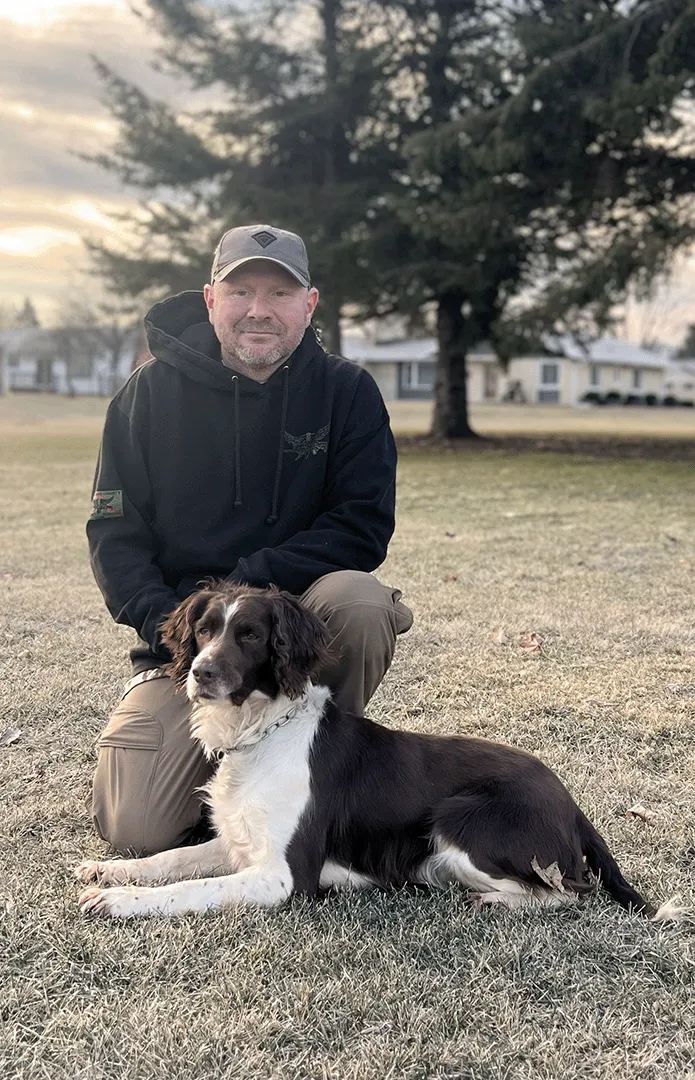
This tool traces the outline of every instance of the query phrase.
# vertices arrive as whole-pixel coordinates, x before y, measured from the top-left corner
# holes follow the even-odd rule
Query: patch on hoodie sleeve
[[[107,518],[120,517],[124,517],[123,502],[123,494],[122,490],[103,490],[94,492],[93,503],[93,509],[91,514],[89,520],[97,520]]]

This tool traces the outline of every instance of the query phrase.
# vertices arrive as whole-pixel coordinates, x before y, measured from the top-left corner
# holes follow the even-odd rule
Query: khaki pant
[[[92,812],[98,833],[120,852],[145,855],[183,845],[201,822],[204,807],[197,789],[208,781],[213,769],[189,734],[190,705],[184,693],[176,693],[169,678],[164,677],[138,683],[125,692],[100,738],[98,761],[93,783]],[[331,632],[336,660],[316,677],[318,682],[331,687],[336,704],[346,710],[360,715],[389,668],[395,649],[397,635],[408,630],[413,622],[410,610],[400,601],[401,591],[383,586],[372,575],[354,571],[341,571],[324,576],[313,584],[302,597],[303,602],[326,622]]]

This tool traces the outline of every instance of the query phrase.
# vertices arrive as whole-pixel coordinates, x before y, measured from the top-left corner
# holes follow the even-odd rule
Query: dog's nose
[[[213,665],[209,662],[203,662],[192,667],[192,673],[197,682],[201,684],[209,683],[214,678],[216,673]]]

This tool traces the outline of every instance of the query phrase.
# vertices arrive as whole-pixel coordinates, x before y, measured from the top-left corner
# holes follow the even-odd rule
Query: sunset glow
[[[0,253],[12,256],[34,258],[45,254],[54,248],[66,245],[75,246],[80,246],[80,237],[75,233],[67,230],[44,226],[27,226],[23,227],[6,228],[0,232]]]
[[[116,7],[121,6],[114,0],[89,0],[85,3],[78,0],[24,0],[20,3],[15,0],[0,0],[0,19],[6,19],[23,26],[35,28],[41,27],[61,19],[67,19],[76,11],[91,7]]]

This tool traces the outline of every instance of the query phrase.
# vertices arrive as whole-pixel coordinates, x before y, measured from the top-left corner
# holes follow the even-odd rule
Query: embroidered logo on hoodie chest
[[[284,439],[288,446],[283,453],[293,453],[295,461],[303,460],[321,453],[327,453],[330,423],[314,433],[307,432],[299,436],[293,435],[286,431],[284,433]]]

